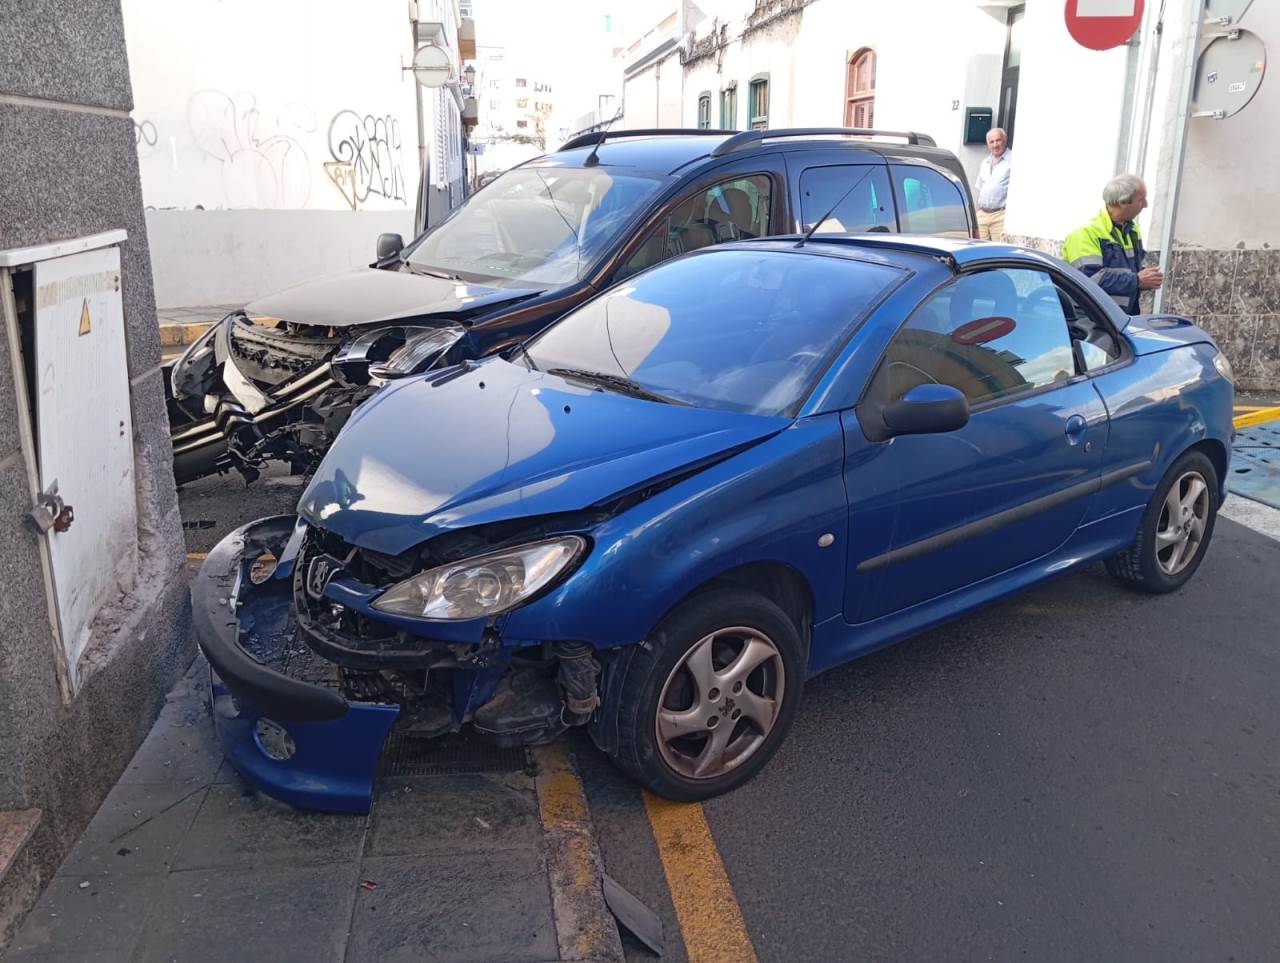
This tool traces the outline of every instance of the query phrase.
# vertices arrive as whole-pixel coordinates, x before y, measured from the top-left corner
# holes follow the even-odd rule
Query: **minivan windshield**
[[[511,170],[480,191],[409,251],[406,259],[410,268],[509,286],[520,285],[554,287],[578,280],[605,250],[670,181],[665,176],[636,173],[621,174],[608,169],[525,166]]]
[[[592,383],[601,388],[685,404],[765,415],[792,414],[832,355],[882,294],[905,278],[904,271],[885,265],[798,251],[715,249],[661,264],[585,304],[555,324],[514,357],[544,371]]]

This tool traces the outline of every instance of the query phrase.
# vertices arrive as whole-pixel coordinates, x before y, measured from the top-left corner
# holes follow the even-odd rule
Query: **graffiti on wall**
[[[155,124],[151,121],[134,119],[133,123],[135,139],[135,145],[139,159],[150,156],[156,152],[158,141],[158,132]]]
[[[398,121],[392,116],[359,115],[354,111],[345,109],[336,113],[329,124],[328,145],[332,159],[323,164],[325,172],[353,211],[375,194],[389,200],[406,200],[406,194],[403,170],[401,136]]]
[[[259,109],[256,96],[247,92],[229,93],[205,88],[192,95],[187,104],[187,121],[197,149],[205,157],[220,165],[227,206],[234,208],[299,208],[305,206],[310,195],[312,172],[310,161],[298,136],[312,134],[318,129],[314,112],[304,104],[290,103],[274,114],[266,115]]]

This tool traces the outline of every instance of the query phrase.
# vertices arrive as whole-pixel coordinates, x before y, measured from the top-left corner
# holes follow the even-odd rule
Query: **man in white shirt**
[[[979,237],[986,240],[1005,241],[1004,224],[1005,210],[1012,165],[1012,154],[1007,149],[1007,136],[1004,130],[997,127],[987,132],[986,141],[990,153],[981,163],[975,185],[975,200],[977,211]]]

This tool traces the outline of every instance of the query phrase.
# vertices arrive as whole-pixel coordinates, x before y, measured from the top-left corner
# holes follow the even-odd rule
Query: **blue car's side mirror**
[[[376,248],[376,259],[380,261],[400,253],[404,246],[403,237],[397,233],[383,233],[378,236]]]
[[[886,405],[882,410],[883,421],[891,436],[949,432],[965,426],[969,420],[969,409],[966,397],[960,390],[950,385],[940,384],[923,384],[910,388],[899,401]]]

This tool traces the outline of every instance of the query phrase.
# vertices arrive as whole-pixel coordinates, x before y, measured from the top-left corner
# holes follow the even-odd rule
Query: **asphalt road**
[[[809,681],[796,727],[770,766],[752,783],[703,807],[759,960],[1272,960],[1280,958],[1280,737],[1280,543],[1222,518],[1197,577],[1176,595],[1153,598],[1122,589],[1098,567],[1059,579],[1004,603]],[[574,744],[606,870],[664,917],[668,961],[688,958],[640,794],[583,738]],[[246,490],[235,478],[203,481],[181,492],[184,519],[216,525],[188,530],[190,551],[206,551],[220,532],[255,517],[289,509],[301,489],[278,476]],[[637,942],[626,942],[630,959],[653,959]]]
[[[815,678],[807,685],[804,708],[786,744],[757,780],[703,806],[760,960],[1273,960],[1280,957],[1280,712],[1279,543],[1222,518],[1200,573],[1178,594],[1161,598],[1137,595],[1114,584],[1100,567],[1070,575],[990,609]],[[637,794],[585,744],[579,754],[607,870],[660,912],[674,944],[679,930]],[[645,960],[645,951],[630,943],[630,957]],[[665,958],[686,959],[678,944]]]

